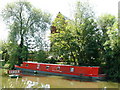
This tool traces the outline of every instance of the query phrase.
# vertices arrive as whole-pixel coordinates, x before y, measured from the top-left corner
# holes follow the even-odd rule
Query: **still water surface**
[[[109,82],[105,81],[97,81],[87,80],[75,78],[66,77],[60,76],[56,76],[48,75],[40,74],[39,76],[35,75],[35,76],[28,75],[30,76],[26,75],[28,76],[24,76],[21,78],[16,78],[4,77],[0,76],[0,80],[1,88],[46,88],[44,87],[51,88],[119,88],[120,84],[120,83]]]

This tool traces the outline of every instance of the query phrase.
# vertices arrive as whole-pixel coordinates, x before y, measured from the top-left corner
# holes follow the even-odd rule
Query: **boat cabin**
[[[104,76],[99,73],[100,69],[100,67],[90,66],[77,66],[67,65],[53,64],[44,63],[30,62],[22,62],[24,63],[20,66],[16,66],[14,67],[28,70],[33,70],[37,72],[37,71],[40,72],[38,71],[43,72],[54,73],[68,75],[74,76],[78,76],[93,77],[102,77]]]

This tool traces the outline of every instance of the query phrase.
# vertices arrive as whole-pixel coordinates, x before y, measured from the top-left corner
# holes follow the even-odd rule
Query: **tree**
[[[19,66],[21,64],[23,60],[24,48],[25,47],[32,49],[32,50],[39,49],[39,50],[45,47],[44,36],[45,32],[48,28],[48,26],[50,23],[50,14],[43,12],[39,9],[34,8],[29,2],[28,2],[18,1],[20,2],[16,2],[8,4],[4,10],[3,9],[2,15],[4,19],[7,23],[7,26],[8,24],[10,30],[9,37],[9,41],[11,41],[14,45],[19,44],[18,51],[17,53],[19,53],[18,56],[18,62]],[[34,44],[32,48],[30,47],[32,43],[33,44]]]
[[[65,32],[65,28],[66,24],[65,21],[66,21],[64,16],[59,12],[55,19],[52,23],[51,30],[51,51],[56,55],[54,56],[59,56],[60,57],[62,52],[61,52],[60,48],[62,43],[60,44],[61,37],[61,33]],[[62,37],[62,39],[63,39],[63,38]]]
[[[68,63],[71,64],[68,62],[72,62],[71,57],[70,59],[70,55],[71,55],[73,54],[69,54],[72,52],[70,47],[70,43],[69,42],[71,41],[70,37],[71,39],[70,30],[67,29],[68,24],[70,24],[69,20],[59,12],[54,21],[52,22],[51,31],[52,35],[51,33],[51,50],[56,57],[57,55],[57,58],[61,60],[62,59]]]
[[[59,12],[56,17],[54,21],[52,22],[51,31],[52,34],[56,33],[60,33],[60,32],[65,30],[66,21],[65,23],[66,19],[65,21],[65,16],[64,16]],[[62,28],[62,29],[61,30],[61,28]]]
[[[76,47],[75,51],[76,53],[77,60],[80,66],[81,65],[99,65],[99,63],[100,63],[98,59],[99,58],[98,47],[99,49],[98,41],[98,37],[97,39],[98,34],[98,30],[95,20],[94,15],[94,11],[93,13],[91,6],[90,8],[89,3],[87,3],[77,2],[75,10],[74,20],[73,25],[74,23],[73,27],[74,25],[73,29],[75,33],[75,40],[74,44]]]
[[[98,19],[98,24],[100,29],[101,35],[100,34],[101,49],[101,53],[102,51],[101,56],[103,58],[100,58],[104,61],[105,67],[105,73],[107,74],[107,78],[115,81],[119,81],[120,77],[119,71],[120,59],[119,55],[120,51],[119,53],[120,49],[120,40],[119,35],[118,24],[115,16],[109,14],[105,14],[101,16]]]
[[[109,40],[109,38],[107,32],[109,32],[110,28],[112,28],[115,22],[116,21],[115,16],[109,14],[105,14],[98,17],[98,25],[100,34],[99,37],[100,44],[99,42],[100,48],[100,59],[104,62],[106,62],[106,57],[104,56],[108,53],[107,52],[104,47],[105,42]]]
[[[99,58],[98,47],[99,47],[97,38],[98,32],[97,34],[98,30],[97,25],[95,21],[94,20],[94,15],[89,5],[86,3],[77,2],[75,13],[74,19],[72,20],[64,20],[62,15],[60,19],[60,17],[55,19],[54,23],[55,27],[59,29],[59,33],[55,33],[51,35],[52,48],[55,52],[55,54],[59,54],[58,55],[63,57],[66,60],[72,62],[74,62],[74,65],[78,65],[76,64],[83,65],[99,65],[100,63],[98,59]]]
[[[110,14],[103,14],[105,15],[101,15],[98,19],[98,24],[102,32],[102,33],[104,37],[107,33],[109,27],[112,27],[115,22],[116,21],[115,16],[114,16]]]
[[[49,63],[47,62],[46,61],[47,56],[48,58],[47,52],[42,50],[40,50],[36,52],[35,56],[34,56],[36,61],[38,62],[45,63],[43,62]]]
[[[120,38],[118,36],[119,31],[118,30],[118,25],[117,20],[113,25],[111,28],[110,26],[108,32],[107,30],[108,39],[104,44],[105,51],[108,53],[105,54],[106,64],[106,73],[108,76],[108,78],[113,80],[118,81],[120,80],[120,72],[119,74],[120,67],[119,69],[120,63],[120,55],[119,57],[120,49]]]
[[[6,63],[9,59],[9,55],[8,52],[9,54],[8,49],[8,45],[10,44],[4,41],[0,41],[0,45],[1,49],[0,47],[1,52],[0,50],[1,54],[1,60],[5,60]]]

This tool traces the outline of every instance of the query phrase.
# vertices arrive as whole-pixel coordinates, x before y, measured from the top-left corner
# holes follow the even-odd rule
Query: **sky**
[[[120,0],[24,0],[27,1],[31,2],[31,3],[34,7],[39,8],[45,11],[46,12],[48,12],[52,14],[52,18],[56,18],[54,17],[56,16],[58,12],[60,12],[65,16],[69,18],[72,17],[73,13],[73,8],[75,5],[76,1],[88,1],[93,8],[94,12],[95,12],[96,16],[99,16],[103,14],[107,13],[117,16],[118,14],[118,3]],[[0,17],[0,40],[6,40],[8,35],[8,30],[5,24],[2,19],[2,17]],[[19,1],[20,0],[0,0],[0,13],[2,9],[5,8],[5,7],[7,3]]]

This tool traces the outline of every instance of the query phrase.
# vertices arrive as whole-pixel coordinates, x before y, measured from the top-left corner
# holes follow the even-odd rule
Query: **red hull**
[[[62,74],[76,76],[80,77],[78,76],[91,77],[100,77],[101,78],[106,76],[103,74],[99,74],[100,68],[101,67],[94,67],[80,66],[76,66],[66,65],[52,64],[39,63],[27,62],[22,62],[24,63],[20,66],[15,65],[15,68],[27,69],[28,70],[40,71],[53,73]]]

